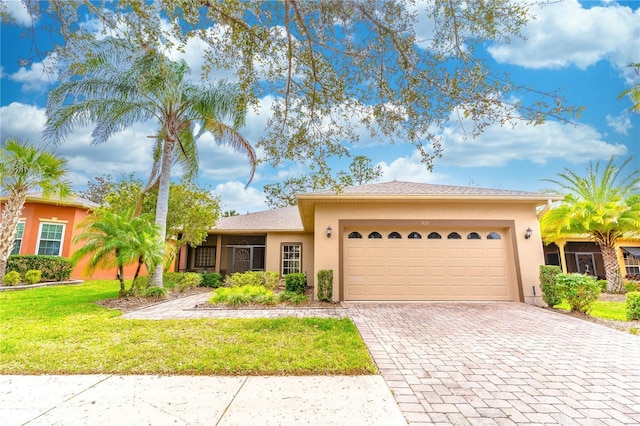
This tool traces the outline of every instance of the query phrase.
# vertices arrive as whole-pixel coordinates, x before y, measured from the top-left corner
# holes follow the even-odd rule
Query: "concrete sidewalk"
[[[407,425],[405,420],[382,376],[316,376],[294,377],[154,376],[78,375],[74,376],[0,376],[0,422],[3,426],[26,425],[272,425]]]

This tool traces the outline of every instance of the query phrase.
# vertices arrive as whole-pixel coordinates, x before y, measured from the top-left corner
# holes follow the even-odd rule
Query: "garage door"
[[[373,228],[360,229],[356,227],[344,229],[343,242],[344,300],[403,300],[450,300],[509,301],[514,300],[516,292],[510,276],[508,252],[504,230],[454,229],[413,230],[407,229]]]

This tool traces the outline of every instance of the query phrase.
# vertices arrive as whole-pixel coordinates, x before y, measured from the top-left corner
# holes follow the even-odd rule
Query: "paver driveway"
[[[614,330],[607,327],[520,303],[427,303],[423,304],[349,304],[349,315],[357,325],[368,347],[410,424],[568,424],[640,424],[640,337]]]

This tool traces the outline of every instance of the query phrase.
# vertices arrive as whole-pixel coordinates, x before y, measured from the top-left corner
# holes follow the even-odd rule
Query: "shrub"
[[[559,266],[551,265],[540,265],[540,279],[541,289],[543,293],[543,298],[546,304],[550,307],[552,307],[562,302],[563,298],[561,293],[557,285],[556,277],[563,272]]]
[[[3,279],[3,283],[8,286],[13,286],[19,284],[21,281],[21,276],[19,272],[15,271],[9,271],[4,275]]]
[[[139,276],[134,279],[130,290],[130,294],[136,296],[144,296],[149,285],[149,276]]]
[[[320,270],[317,275],[318,285],[318,300],[328,302],[332,300],[333,292],[333,270]]]
[[[624,283],[624,284],[626,291],[626,293],[631,292],[636,292],[640,291],[640,282],[630,281],[628,281]]]
[[[598,280],[597,282],[599,286],[600,290],[601,294],[602,293],[606,292],[607,288],[607,281],[605,280]]]
[[[189,272],[187,273],[180,274],[180,277],[177,283],[177,287],[179,290],[181,292],[187,289],[192,289],[197,287],[201,284],[202,280],[202,276],[198,273]]]
[[[166,288],[162,287],[151,286],[151,287],[146,288],[144,292],[144,296],[147,297],[162,298],[166,296],[167,290]]]
[[[24,275],[24,279],[26,283],[31,284],[35,284],[41,281],[42,272],[38,270],[28,270]]]
[[[73,265],[70,259],[64,258],[59,256],[39,255],[12,255],[8,257],[7,266],[7,272],[14,271],[23,274],[30,270],[40,270],[42,274],[41,280],[46,281],[64,281],[69,279],[73,269]]]
[[[307,285],[306,278],[306,274],[302,273],[293,273],[285,275],[285,290],[291,292],[300,294],[304,293],[304,291]]]
[[[559,288],[563,297],[570,306],[571,310],[576,310],[580,312],[587,313],[590,311],[593,304],[598,298],[600,294],[600,288],[594,277],[586,275],[576,274],[559,274],[556,278],[557,287]]]
[[[266,271],[265,273],[264,271],[264,285],[267,289],[271,290],[275,290],[278,286],[280,282],[280,274],[277,272],[270,271]]]
[[[202,281],[200,284],[201,287],[215,288],[219,288],[222,284],[222,275],[218,273],[201,273]]]
[[[282,303],[289,303],[295,305],[297,305],[308,302],[308,296],[300,293],[289,291],[285,291],[279,294],[279,301]]]
[[[226,276],[224,282],[225,286],[230,287],[253,286],[262,286],[264,279],[264,273],[260,271],[247,271],[242,273],[238,272]]]
[[[272,291],[268,290],[263,286],[249,286],[229,287],[222,287],[214,290],[210,298],[210,302],[213,304],[218,304],[222,303],[232,306],[236,306],[253,303],[258,304],[271,304],[275,303],[275,297]]]
[[[164,272],[163,275],[163,287],[170,289],[179,288],[182,279],[183,273],[175,272]]]
[[[626,294],[626,316],[628,321],[636,320],[640,320],[640,292],[636,291],[634,292],[630,292]]]

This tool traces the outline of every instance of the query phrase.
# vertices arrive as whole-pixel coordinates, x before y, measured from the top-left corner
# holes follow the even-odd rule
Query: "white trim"
[[[38,233],[37,241],[36,245],[35,254],[39,254],[42,232],[43,225],[48,224],[53,225],[57,225],[62,226],[62,230],[59,250],[57,256],[61,256],[63,248],[66,229],[66,222],[43,221],[41,218]],[[54,241],[52,240],[45,240],[48,241]]]
[[[14,253],[19,255],[21,251],[22,247],[22,243],[24,239],[24,232],[26,228],[26,219],[20,219],[17,225],[16,226],[16,234],[14,239],[14,243],[11,250],[10,254],[13,254],[13,251],[15,247],[15,243],[18,239],[20,242],[20,246],[17,253]],[[23,225],[22,235],[19,239],[18,237],[18,229],[17,227],[21,224]]]

